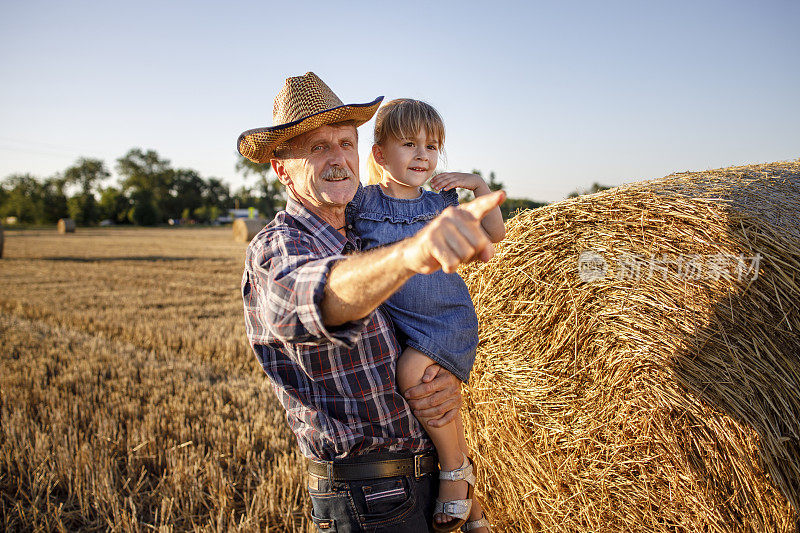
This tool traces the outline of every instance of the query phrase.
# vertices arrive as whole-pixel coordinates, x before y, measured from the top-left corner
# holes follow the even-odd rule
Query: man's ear
[[[279,180],[284,186],[288,187],[291,183],[291,178],[286,169],[284,162],[281,160],[275,159],[271,159],[270,162],[272,168]]]
[[[379,165],[384,166],[385,164],[385,159],[381,147],[377,143],[372,145],[372,153],[375,160]]]

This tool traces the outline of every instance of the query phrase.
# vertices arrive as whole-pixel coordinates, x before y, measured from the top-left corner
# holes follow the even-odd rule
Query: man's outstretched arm
[[[502,190],[479,198],[458,208],[448,208],[415,236],[393,245],[338,261],[331,269],[320,306],[324,324],[334,326],[365,317],[397,290],[415,273],[429,274],[439,269],[452,273],[460,264],[476,259],[487,261],[493,256],[494,249],[488,236],[481,226],[481,220],[506,198]],[[432,365],[427,369],[422,384],[405,391],[405,397],[417,416],[426,418],[432,427],[441,427],[453,420],[459,412],[461,403],[460,382],[453,374],[438,365]]]
[[[489,195],[482,196],[462,206],[447,209],[413,237],[380,249],[351,257],[337,262],[330,271],[323,298],[320,304],[323,322],[329,326],[336,326],[365,317],[395,292],[415,273],[429,274],[441,269],[449,273],[455,272],[459,265],[477,259],[488,261],[494,252],[490,239],[481,225],[481,219],[503,202],[505,195],[501,190]]]

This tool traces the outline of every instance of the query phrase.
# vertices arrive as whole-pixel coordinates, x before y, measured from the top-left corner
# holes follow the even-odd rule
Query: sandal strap
[[[486,527],[487,529],[491,530],[491,526],[488,520],[484,514],[480,519],[472,521],[468,521],[462,526],[461,531],[466,532],[482,527]]]
[[[434,506],[434,515],[440,513],[447,515],[447,516],[461,520],[468,518],[472,504],[472,499],[444,501],[437,499]]]
[[[464,462],[460,468],[448,471],[440,471],[439,476],[439,480],[456,481],[465,480],[469,484],[474,486],[477,478],[475,477],[472,463],[465,455]]]

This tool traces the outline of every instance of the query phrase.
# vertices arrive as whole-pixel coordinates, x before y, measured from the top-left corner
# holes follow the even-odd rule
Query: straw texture
[[[477,464],[478,486],[500,531],[797,531],[800,493],[800,162],[786,162],[671,175],[663,179],[629,185],[523,212],[509,221],[506,238],[490,263],[469,265],[461,271],[473,296],[481,326],[481,339],[471,381],[465,388],[464,421]]]
[[[74,233],[76,226],[74,220],[70,219],[62,219],[64,218],[58,220],[57,225],[57,229],[60,234],[70,233]]]
[[[258,219],[240,218],[233,221],[233,236],[235,241],[249,243],[261,229],[265,226],[266,222],[264,219]]]

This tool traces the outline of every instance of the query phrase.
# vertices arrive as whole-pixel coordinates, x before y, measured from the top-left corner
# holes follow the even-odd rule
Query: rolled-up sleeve
[[[266,341],[275,339],[287,343],[309,343],[318,344],[328,342],[350,348],[354,346],[360,332],[369,320],[369,316],[338,326],[326,326],[323,321],[320,306],[330,270],[334,263],[345,258],[342,254],[322,258],[299,232],[274,232],[263,239],[253,242],[248,249],[242,286],[247,317],[248,333],[252,338]]]

